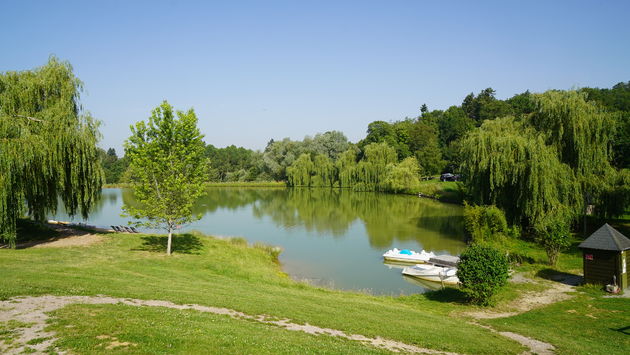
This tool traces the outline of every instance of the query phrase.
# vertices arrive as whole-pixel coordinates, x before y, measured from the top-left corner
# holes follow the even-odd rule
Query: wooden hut
[[[600,284],[604,285],[613,283],[614,275],[617,285],[622,289],[628,288],[628,280],[627,265],[630,264],[630,240],[608,224],[605,224],[585,240],[579,246],[583,253],[583,261],[584,279],[585,283]]]

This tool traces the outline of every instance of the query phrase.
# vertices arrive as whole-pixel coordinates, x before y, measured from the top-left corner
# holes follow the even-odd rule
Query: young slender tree
[[[154,109],[148,122],[141,121],[131,127],[132,134],[125,143],[125,150],[130,162],[131,177],[135,196],[139,203],[137,207],[126,205],[123,208],[127,216],[139,220],[136,224],[154,228],[163,228],[168,232],[167,255],[171,255],[172,235],[177,226],[187,223],[199,218],[192,213],[193,202],[203,193],[203,184],[207,176],[209,163],[204,154],[203,136],[197,127],[197,118],[193,110],[174,112],[172,106],[165,101],[161,105]]]
[[[60,199],[70,215],[80,214],[86,219],[90,209],[100,194],[103,176],[96,144],[99,137],[98,122],[82,111],[79,99],[83,84],[74,75],[70,64],[51,57],[46,65],[34,70],[0,73],[0,239],[14,247],[16,238],[16,220],[27,213],[37,220],[44,220],[48,213],[54,213]]]

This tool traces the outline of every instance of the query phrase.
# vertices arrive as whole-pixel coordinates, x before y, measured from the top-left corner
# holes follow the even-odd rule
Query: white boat
[[[391,261],[407,263],[413,263],[415,264],[428,262],[430,258],[435,257],[435,254],[432,252],[425,252],[423,249],[420,253],[407,249],[399,250],[396,248],[389,250],[383,254],[383,258],[387,261]]]
[[[416,277],[420,279],[447,284],[454,285],[458,284],[459,280],[456,274],[458,269],[454,267],[445,267],[428,264],[418,264],[410,267],[405,267],[402,272],[405,275]]]
[[[434,291],[441,290],[443,287],[441,283],[439,282],[434,282],[425,280],[415,277],[406,275],[402,275],[403,280],[413,285],[421,287],[430,290]],[[450,285],[448,286],[452,286],[454,285]]]

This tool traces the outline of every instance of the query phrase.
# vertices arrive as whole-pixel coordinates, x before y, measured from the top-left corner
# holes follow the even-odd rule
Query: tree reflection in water
[[[350,226],[356,222],[362,223],[365,227],[371,246],[375,248],[387,248],[404,241],[419,241],[426,250],[446,251],[455,255],[463,249],[463,224],[462,207],[417,197],[369,192],[355,192],[345,189],[313,188],[213,188],[208,188],[208,193],[195,204],[194,213],[205,215],[220,209],[236,210],[250,205],[255,218],[269,217],[277,226],[285,228],[301,227],[318,235],[326,234],[338,238],[347,237]],[[132,191],[124,188],[122,195],[124,204],[136,204]]]

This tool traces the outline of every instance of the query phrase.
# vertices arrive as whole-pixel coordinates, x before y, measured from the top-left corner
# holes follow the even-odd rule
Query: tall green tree
[[[311,182],[312,176],[314,173],[314,165],[310,155],[311,154],[305,153],[299,156],[291,166],[287,168],[287,178],[289,186],[296,186],[311,187]]]
[[[339,183],[340,187],[345,188],[352,187],[356,181],[357,157],[357,153],[355,149],[349,149],[341,154],[335,164],[338,173]]]
[[[477,122],[479,126],[484,120],[493,119],[510,115],[513,113],[512,107],[507,103],[495,98],[495,91],[491,88],[487,88],[483,90],[476,96],[472,93],[465,97],[462,103],[462,108],[469,117]]]
[[[356,190],[371,191],[382,191],[386,190],[385,182],[388,172],[398,161],[396,151],[386,143],[373,143],[366,146],[364,152],[364,158],[357,164],[355,177],[357,182],[354,187]]]
[[[543,222],[561,219],[568,223],[579,213],[582,203],[579,185],[570,166],[561,162],[554,148],[545,144],[545,136],[528,126],[510,117],[485,122],[479,129],[469,133],[462,143],[461,149],[462,167],[465,185],[473,202],[480,205],[496,205],[505,211],[508,218],[512,223],[543,231],[546,227]]]
[[[327,155],[331,160],[336,160],[340,154],[349,149],[350,144],[346,136],[341,131],[328,131],[328,132],[316,134],[313,139],[312,145],[309,150],[313,153]]]
[[[284,138],[283,140],[277,141],[270,141],[263,154],[263,159],[265,166],[265,168],[273,179],[278,181],[287,179],[287,169],[304,151],[302,142],[294,141],[288,138]]]
[[[534,95],[536,110],[528,122],[537,130],[545,134],[546,142],[557,150],[559,159],[570,166],[578,177],[590,180],[599,175],[603,175],[610,171],[610,146],[614,125],[613,117],[599,106],[591,102],[586,102],[586,94],[575,91],[557,91],[553,90],[540,94]]]
[[[606,185],[601,182],[609,180],[615,173],[610,163],[614,122],[613,115],[596,103],[587,101],[585,93],[576,91],[560,91],[552,90],[544,93],[534,95],[536,110],[527,122],[544,135],[547,144],[555,149],[560,161],[570,166],[582,190],[583,198],[586,203],[599,200]]]
[[[315,155],[313,171],[314,175],[312,179],[312,186],[321,187],[333,187],[338,179],[337,172],[334,164],[330,158],[326,155],[322,154]]]
[[[139,220],[136,224],[154,228],[163,228],[168,232],[167,255],[171,255],[172,237],[173,232],[178,226],[196,220],[199,216],[193,216],[192,209],[195,200],[203,194],[204,184],[207,177],[209,163],[204,154],[203,136],[197,127],[197,117],[193,110],[175,112],[170,104],[165,101],[153,110],[148,122],[140,121],[131,127],[132,134],[125,143],[126,155],[129,157],[132,183],[135,197],[140,207],[125,205],[123,208],[127,216]]]
[[[407,191],[417,187],[419,184],[420,167],[417,160],[413,157],[408,157],[390,169],[387,174],[385,181],[385,185],[387,186],[387,190],[396,193]]]
[[[118,158],[116,152],[114,148],[110,148],[106,151],[99,148],[99,156],[100,156],[105,178],[105,183],[110,184],[122,182],[124,173],[126,172],[128,165],[128,160],[126,157]]]
[[[87,219],[90,208],[98,198],[103,180],[103,174],[96,145],[99,136],[98,121],[82,111],[80,101],[82,83],[74,75],[70,64],[51,57],[46,65],[36,69],[18,72],[12,71],[0,74],[0,238],[14,247],[16,236],[16,220],[27,213],[37,220],[44,220],[47,213],[54,213],[60,199],[70,215],[80,214]]]
[[[442,158],[442,153],[439,147],[438,129],[432,124],[425,122],[425,119],[420,119],[411,126],[410,133],[410,149],[413,151],[418,162],[422,168],[424,174],[431,175],[440,173],[444,167],[445,163]]]

